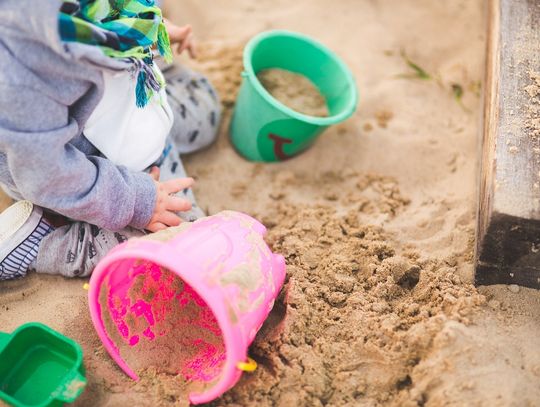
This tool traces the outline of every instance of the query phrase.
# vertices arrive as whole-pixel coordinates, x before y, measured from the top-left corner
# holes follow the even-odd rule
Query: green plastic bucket
[[[15,407],[56,407],[75,401],[85,388],[86,384],[86,379],[84,375],[83,356],[81,348],[77,343],[44,325],[37,323],[29,323],[21,326],[11,334],[0,332],[0,405],[2,400]]]
[[[298,154],[308,148],[325,129],[348,118],[355,112],[358,101],[358,93],[353,75],[343,61],[325,46],[302,34],[281,30],[275,30],[259,34],[248,43],[244,51],[244,65],[243,80],[239,93],[231,125],[231,138],[233,144],[240,154],[250,160],[271,162],[285,160]],[[313,117],[295,111],[275,99],[266,91],[257,78],[257,73],[268,68],[279,68],[303,75],[314,83],[326,100],[330,115],[326,117]]]

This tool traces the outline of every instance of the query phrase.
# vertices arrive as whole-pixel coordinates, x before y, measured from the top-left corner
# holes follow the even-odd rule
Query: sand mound
[[[274,249],[286,255],[289,277],[282,300],[253,346],[252,354],[262,366],[262,371],[255,377],[248,376],[216,405],[246,405],[279,406],[356,405],[360,403],[380,403],[401,400],[421,401],[423,395],[407,392],[412,385],[412,371],[435,345],[434,338],[450,320],[467,324],[472,313],[484,300],[471,285],[461,282],[452,271],[435,260],[419,261],[419,255],[413,251],[400,252],[397,246],[380,228],[359,223],[356,211],[342,217],[329,207],[315,207],[280,207],[269,237]]]

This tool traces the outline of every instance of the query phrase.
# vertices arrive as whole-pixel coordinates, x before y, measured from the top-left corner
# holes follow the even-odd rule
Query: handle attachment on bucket
[[[245,372],[254,372],[257,368],[258,366],[256,361],[251,358],[247,357],[247,362],[238,362],[237,364],[237,368]]]

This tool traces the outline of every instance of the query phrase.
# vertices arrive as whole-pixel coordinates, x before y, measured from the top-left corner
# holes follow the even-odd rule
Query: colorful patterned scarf
[[[154,5],[154,0],[64,0],[60,11],[59,28],[61,39],[65,42],[76,42],[96,46],[100,48],[106,56],[126,61],[132,65],[132,69],[137,77],[136,96],[137,107],[144,107],[156,92],[160,91],[164,85],[163,78],[154,71],[152,49],[153,45],[168,63],[173,59],[168,35],[164,25],[161,10]]]

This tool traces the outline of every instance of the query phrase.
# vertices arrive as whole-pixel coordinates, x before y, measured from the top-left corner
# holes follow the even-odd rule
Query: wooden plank
[[[515,284],[540,288],[540,69],[540,2],[536,0],[490,0],[488,7],[488,39],[484,100],[483,130],[477,230],[475,282],[479,285],[498,284]]]

